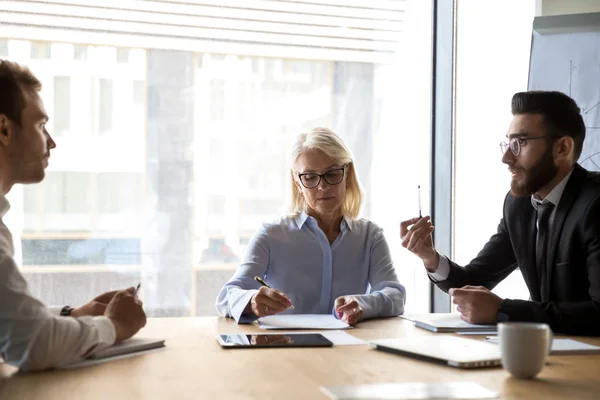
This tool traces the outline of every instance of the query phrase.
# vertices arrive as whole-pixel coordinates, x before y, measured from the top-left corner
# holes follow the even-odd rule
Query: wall
[[[539,16],[544,16],[566,14],[587,13],[600,12],[600,0],[537,0],[537,7],[536,14]]]

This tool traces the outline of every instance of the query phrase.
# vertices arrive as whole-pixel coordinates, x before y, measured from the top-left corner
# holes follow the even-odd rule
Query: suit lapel
[[[542,301],[549,301],[552,278],[552,274],[554,269],[557,246],[566,217],[574,202],[587,175],[587,171],[576,164],[571,175],[560,200],[552,222],[547,251],[546,270],[542,278]]]

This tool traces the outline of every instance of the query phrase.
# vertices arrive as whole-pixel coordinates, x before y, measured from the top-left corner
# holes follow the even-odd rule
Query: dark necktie
[[[538,275],[541,285],[543,282],[543,276],[545,275],[546,267],[547,250],[549,231],[549,218],[555,205],[549,201],[538,205],[537,212],[537,219],[538,221],[537,226],[536,255],[536,262]]]

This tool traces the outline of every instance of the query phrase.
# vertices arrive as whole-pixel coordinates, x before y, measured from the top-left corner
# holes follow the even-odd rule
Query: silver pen
[[[421,192],[420,185],[418,185],[418,206],[419,218],[422,218],[422,214],[421,197]]]

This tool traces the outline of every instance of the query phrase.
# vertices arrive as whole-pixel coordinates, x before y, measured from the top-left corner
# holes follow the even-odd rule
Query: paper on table
[[[147,353],[155,349],[164,348],[165,344],[164,340],[155,339],[131,338],[117,345],[112,346],[98,352],[89,358],[75,363],[62,366],[63,369],[77,368],[131,357]]]
[[[465,331],[492,331],[496,330],[496,325],[478,325],[470,324],[462,320],[459,314],[444,313],[442,314],[433,314],[423,317],[425,318],[414,319],[414,325],[421,328],[436,332],[443,333]]]
[[[487,389],[476,383],[471,382],[427,383],[417,382],[412,383],[386,383],[352,386],[326,387],[321,387],[321,391],[332,399],[339,400],[414,400],[437,399],[466,399],[473,400],[498,398],[498,394]]]
[[[588,344],[570,339],[554,339],[552,345],[551,354],[564,355],[577,355],[596,354],[600,354],[600,347]],[[488,336],[485,340],[491,343],[498,344],[499,342],[497,336]]]
[[[336,319],[333,315],[325,314],[289,314],[287,315],[275,315],[259,318],[258,321],[261,329],[320,329],[335,330],[352,328],[351,326],[340,320]]]
[[[152,353],[154,352],[163,351],[166,347],[160,347],[162,348],[157,348],[125,354],[109,357],[97,359],[87,359],[71,364],[65,365],[58,368],[62,369],[67,369],[80,368],[110,362],[122,359],[130,358]]]
[[[347,345],[366,345],[367,342],[356,337],[344,331],[338,330],[328,330],[330,331],[311,332],[314,333],[319,333],[332,342],[334,346]]]

